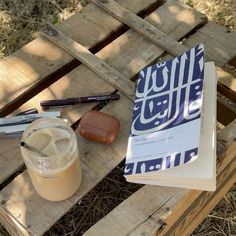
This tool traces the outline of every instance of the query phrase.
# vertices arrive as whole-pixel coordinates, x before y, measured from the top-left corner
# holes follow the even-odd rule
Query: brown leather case
[[[112,143],[115,139],[119,131],[120,125],[119,121],[113,116],[102,112],[92,110],[92,111],[87,112],[82,118],[79,125],[78,130],[81,136],[92,141],[93,141],[104,144],[108,144]]]

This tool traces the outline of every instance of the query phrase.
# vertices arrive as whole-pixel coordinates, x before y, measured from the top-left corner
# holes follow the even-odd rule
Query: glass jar
[[[26,145],[21,147],[21,152],[31,178],[34,188],[40,196],[48,200],[54,201],[58,201],[66,199],[74,194],[78,188],[81,182],[81,171],[79,155],[76,136],[74,132],[68,124],[59,118],[41,118],[30,124],[24,132],[22,137],[22,141]]]

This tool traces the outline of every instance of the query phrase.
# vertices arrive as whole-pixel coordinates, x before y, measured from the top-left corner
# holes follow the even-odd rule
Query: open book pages
[[[182,55],[170,61],[143,69],[140,73],[139,82],[137,83],[136,96],[134,106],[132,127],[128,143],[125,171],[125,176],[127,181],[139,183],[170,186],[198,189],[211,191],[215,189],[216,185],[215,176],[215,156],[216,96],[216,75],[214,63],[207,63],[204,67],[204,52],[203,45],[201,44]]]

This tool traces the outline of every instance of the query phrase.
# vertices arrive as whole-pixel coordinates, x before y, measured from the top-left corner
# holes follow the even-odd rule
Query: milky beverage
[[[32,156],[30,155],[30,151],[26,150],[26,148],[22,148],[22,154],[25,161],[34,186],[39,195],[48,200],[54,201],[58,201],[63,200],[73,195],[78,188],[81,182],[81,174],[80,163],[78,154],[77,141],[75,145],[71,145],[73,141],[71,135],[68,130],[57,127],[48,127],[50,128],[39,129],[31,133],[24,141],[48,156],[44,157],[42,156],[38,158],[33,160]],[[68,148],[72,147],[76,147],[68,150]]]

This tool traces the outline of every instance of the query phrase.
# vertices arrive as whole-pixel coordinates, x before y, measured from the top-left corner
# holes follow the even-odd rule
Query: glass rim
[[[28,150],[27,148],[21,147],[21,149],[24,148],[24,152],[28,155],[30,155],[32,159],[40,160],[44,161],[48,159],[53,160],[57,159],[57,160],[64,157],[65,153],[68,153],[68,156],[72,156],[71,155],[74,151],[76,148],[77,143],[76,139],[76,136],[72,128],[63,120],[59,118],[45,117],[44,118],[40,118],[33,122],[27,127],[23,133],[21,141],[25,142],[27,138],[28,137],[24,137],[29,135],[26,134],[32,135],[31,134],[39,129],[35,128],[37,129],[32,129],[32,126],[45,122],[49,121],[48,120],[52,121],[56,121],[60,123],[61,124],[52,124],[47,127],[42,127],[42,129],[45,128],[57,128],[60,126],[61,126],[67,130],[71,138],[69,144],[66,149],[62,153],[48,156],[41,156],[35,152]],[[73,140],[75,140],[76,141],[76,145],[75,146]],[[40,129],[40,124],[38,128]],[[45,125],[47,125],[46,122]]]

